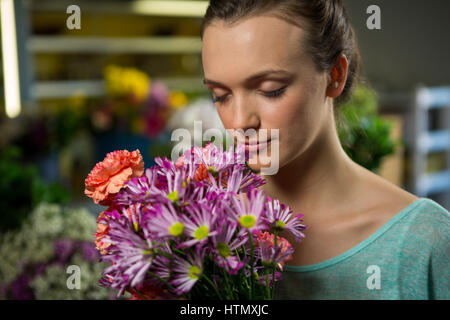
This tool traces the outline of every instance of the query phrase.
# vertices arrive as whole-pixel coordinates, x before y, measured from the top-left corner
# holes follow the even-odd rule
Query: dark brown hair
[[[202,40],[205,28],[216,20],[222,20],[231,24],[241,19],[261,14],[270,13],[305,29],[307,34],[306,38],[308,51],[311,55],[319,72],[330,71],[339,56],[343,53],[347,57],[349,64],[347,80],[343,92],[336,100],[336,105],[345,102],[351,96],[354,85],[358,81],[359,71],[361,60],[357,43],[353,28],[350,24],[349,18],[341,0],[211,0],[202,21],[201,34]]]

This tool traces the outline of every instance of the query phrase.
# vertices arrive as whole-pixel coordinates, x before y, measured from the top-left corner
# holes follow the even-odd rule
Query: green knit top
[[[421,299],[450,299],[450,275],[449,271],[450,253],[450,215],[448,211],[432,200],[425,198],[420,198],[398,213],[373,234],[356,246],[341,254],[325,261],[315,264],[303,266],[284,266],[281,281],[277,283],[275,290],[275,299],[381,299],[385,300],[396,299],[416,300]]]

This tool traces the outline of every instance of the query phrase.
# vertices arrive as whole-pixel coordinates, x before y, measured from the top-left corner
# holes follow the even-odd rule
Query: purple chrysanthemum
[[[236,225],[228,225],[226,221],[222,225],[220,232],[212,238],[213,242],[213,247],[214,261],[221,267],[225,268],[226,271],[231,274],[236,274],[244,265],[240,258],[233,253],[235,250],[248,241],[247,233],[242,231],[235,236],[236,229]]]
[[[153,244],[147,233],[145,227],[142,231],[144,236],[138,234],[140,217],[134,217],[133,211],[130,215],[128,212],[119,216],[111,214],[111,218],[108,222],[109,230],[107,237],[106,235],[103,241],[111,243],[107,253],[100,259],[103,261],[109,261],[113,263],[111,266],[104,270],[101,282],[103,285],[108,284],[110,287],[119,289],[118,297],[122,294],[125,288],[129,285],[133,287],[142,282],[148,269],[152,263],[153,257]]]
[[[146,228],[159,239],[164,241],[164,238],[175,238],[181,236],[184,232],[185,227],[184,223],[179,215],[176,210],[173,204],[169,201],[165,201],[163,202],[155,204],[147,209],[152,216],[152,218],[147,221]]]
[[[195,256],[188,255],[187,259],[182,258],[176,255],[173,261],[173,267],[174,275],[173,279],[171,283],[175,288],[175,292],[179,295],[189,292],[202,275],[203,271],[203,266],[204,252],[196,252]]]
[[[200,163],[204,164],[208,171],[214,174],[214,175],[229,168],[235,164],[235,155],[233,150],[224,151],[222,143],[219,149],[214,143],[210,142],[203,149],[199,148],[194,148],[194,152],[198,159],[199,159]]]
[[[254,188],[258,188],[266,183],[264,179],[256,174],[247,169],[247,167],[243,165],[235,165],[228,170],[227,178],[225,183],[227,192],[240,193],[247,193],[250,189]]]
[[[190,181],[186,174],[185,170],[181,168],[172,173],[167,172],[164,176],[167,182],[167,190],[166,197],[173,202],[183,202],[184,197],[188,188],[187,187]]]
[[[180,247],[185,248],[199,243],[203,243],[209,238],[217,234],[217,230],[215,230],[215,222],[217,218],[217,215],[211,213],[211,208],[205,200],[201,202],[193,203],[188,206],[184,208],[188,214],[183,216],[183,221],[186,231],[186,233],[189,238],[190,239],[180,244]]]
[[[245,161],[247,154],[243,144],[234,149],[230,147],[228,151],[223,151],[223,144],[219,147],[210,142],[203,148],[197,146],[185,151],[181,157],[177,161],[177,167],[182,167],[187,171],[187,176],[191,179],[196,177],[205,181],[217,189],[225,190],[230,183],[234,185],[237,183],[236,187],[233,187],[231,191],[238,192],[245,192],[252,186],[256,188],[266,183],[261,177],[249,171],[245,165]],[[236,172],[233,179],[230,180],[232,173],[238,170],[245,174],[239,176]]]
[[[117,204],[122,205],[129,205],[135,203],[151,203],[157,201],[161,195],[160,185],[157,169],[155,167],[145,170],[145,175],[141,177],[137,177],[133,178],[126,182],[125,188],[118,193],[115,200]]]
[[[164,156],[163,158],[159,157],[155,157],[154,160],[157,165],[156,167],[155,165],[155,171],[156,169],[158,173],[163,175],[168,172],[172,172],[172,173],[176,171],[176,167],[173,161],[166,159],[168,158]]]
[[[148,271],[149,275],[146,279],[151,283],[157,286],[166,285],[170,280],[172,272],[171,267],[171,261],[173,256],[173,252],[171,250],[169,245],[165,242],[161,247],[155,249],[155,256],[150,267]]]
[[[279,200],[274,200],[273,203],[269,196],[266,205],[266,219],[272,228],[280,230],[285,230],[289,231],[293,235],[297,242],[301,241],[305,236],[301,231],[307,228],[303,223],[302,225],[302,220],[303,214],[298,214],[294,216],[290,207],[286,207],[284,204],[280,204]]]
[[[259,230],[266,230],[267,228],[264,217],[265,211],[265,191],[252,188],[247,195],[248,199],[247,204],[245,199],[241,196],[239,200],[234,196],[230,196],[231,203],[233,204],[232,208],[226,208],[226,209],[234,219],[235,223],[239,224],[243,228],[247,229],[248,231],[253,232]]]

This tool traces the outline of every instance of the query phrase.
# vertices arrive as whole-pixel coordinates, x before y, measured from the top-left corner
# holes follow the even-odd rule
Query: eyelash
[[[281,88],[273,91],[267,92],[264,93],[265,96],[269,98],[273,98],[274,99],[280,97],[285,91],[287,87],[288,86],[285,86]],[[224,101],[227,96],[228,95],[225,95],[221,97],[213,97],[213,101],[216,103],[219,102],[219,103]]]

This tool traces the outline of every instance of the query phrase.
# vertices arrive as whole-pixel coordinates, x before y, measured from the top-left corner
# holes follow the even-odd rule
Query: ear
[[[342,92],[344,88],[347,79],[348,69],[348,61],[347,57],[343,54],[341,54],[332,68],[329,74],[329,83],[327,89],[327,96],[333,98],[337,98]]]

